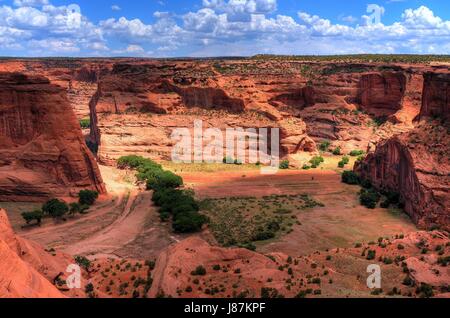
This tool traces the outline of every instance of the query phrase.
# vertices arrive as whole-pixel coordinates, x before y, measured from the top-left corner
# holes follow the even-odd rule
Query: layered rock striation
[[[56,196],[60,197],[76,195],[81,189],[91,189],[103,193],[105,189],[96,161],[84,141],[79,124],[67,99],[65,91],[58,86],[52,84],[44,77],[27,76],[20,73],[0,73],[0,139],[2,146],[2,152],[0,156],[0,200],[40,201]]]

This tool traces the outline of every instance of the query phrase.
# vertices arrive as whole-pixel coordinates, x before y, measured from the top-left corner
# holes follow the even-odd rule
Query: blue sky
[[[347,1],[325,0],[196,0],[189,1],[170,0],[0,0],[0,56],[136,56],[159,57],[194,56],[243,56],[261,53],[282,54],[338,54],[361,53],[387,53],[450,54],[450,1],[436,0],[357,0]]]

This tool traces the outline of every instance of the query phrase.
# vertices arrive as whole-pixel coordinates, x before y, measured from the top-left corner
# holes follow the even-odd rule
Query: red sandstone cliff
[[[52,256],[35,243],[17,237],[13,232],[10,225],[5,211],[0,209],[0,298],[60,298],[65,296],[54,286],[50,283],[61,271],[65,271],[68,264],[70,264],[70,259],[60,255]]]
[[[450,177],[448,172],[450,168],[450,142],[448,117],[449,109],[448,89],[449,74],[425,74],[423,101],[421,113],[421,119],[427,119],[419,123],[412,131],[399,135],[379,144],[375,152],[368,155],[364,162],[356,168],[362,177],[368,179],[378,188],[400,193],[405,205],[405,210],[411,217],[416,224],[423,228],[429,228],[436,225],[449,230],[450,222]],[[438,120],[431,121],[427,116],[436,116]]]
[[[23,201],[32,200],[44,200],[50,197],[75,195],[80,189],[92,189],[104,193],[105,189],[97,164],[85,143],[78,123],[68,101],[64,90],[58,86],[50,84],[45,77],[32,77],[17,73],[0,73],[0,139],[2,146],[2,152],[0,156],[0,200],[19,200]]]
[[[421,118],[429,116],[433,116],[443,118],[441,119],[448,120],[450,117],[450,73],[426,73],[424,76],[425,81],[424,86],[422,110],[421,108],[420,116]]]

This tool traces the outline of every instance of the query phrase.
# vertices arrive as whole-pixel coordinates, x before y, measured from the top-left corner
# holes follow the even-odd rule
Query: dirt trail
[[[97,234],[70,246],[64,249],[64,252],[73,255],[86,255],[94,257],[100,255],[116,256],[115,251],[132,242],[143,230],[151,208],[150,193],[141,193],[137,191],[132,191],[121,215],[109,226]]]
[[[107,185],[109,197],[105,198],[93,207],[88,215],[78,216],[63,223],[48,223],[39,228],[30,229],[21,231],[22,236],[38,242],[44,246],[62,251],[72,255],[83,255],[93,259],[107,257],[116,258],[129,257],[142,258],[154,258],[165,248],[177,240],[159,219],[159,215],[151,200],[151,193],[140,190],[133,185],[133,181],[127,173],[110,167],[101,167],[103,177]],[[145,250],[143,246],[149,246]]]

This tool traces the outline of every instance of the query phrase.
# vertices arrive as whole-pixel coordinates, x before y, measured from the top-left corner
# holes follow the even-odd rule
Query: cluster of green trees
[[[85,214],[89,210],[90,206],[94,204],[97,199],[99,194],[97,191],[87,190],[83,190],[79,192],[79,201],[70,204],[70,205],[63,201],[58,199],[52,199],[43,204],[41,210],[37,209],[33,211],[29,212],[25,212],[21,214],[23,219],[25,220],[26,224],[31,224],[34,220],[37,225],[41,225],[42,219],[46,217],[50,217],[56,219],[62,219],[66,215],[74,216],[76,213]]]
[[[397,207],[402,208],[401,198],[399,193],[389,190],[383,190],[379,191],[373,187],[370,181],[360,178],[356,172],[352,171],[344,171],[342,175],[342,182],[347,184],[354,185],[360,185],[362,188],[359,194],[360,198],[360,203],[370,209],[374,209],[378,204],[384,196],[384,201],[382,201],[381,206],[383,208],[388,208],[392,205],[396,205]]]
[[[180,189],[183,185],[183,179],[179,176],[169,171],[164,170],[162,166],[149,159],[133,155],[120,158],[118,162],[119,168],[129,168],[137,170],[137,176],[138,180],[146,182],[147,189],[154,191],[152,199],[156,206],[160,207],[160,214],[161,220],[166,221],[172,218],[172,226],[174,231],[178,233],[188,233],[200,231],[203,225],[208,221],[207,217],[199,213],[199,206],[194,197],[192,192]]]

